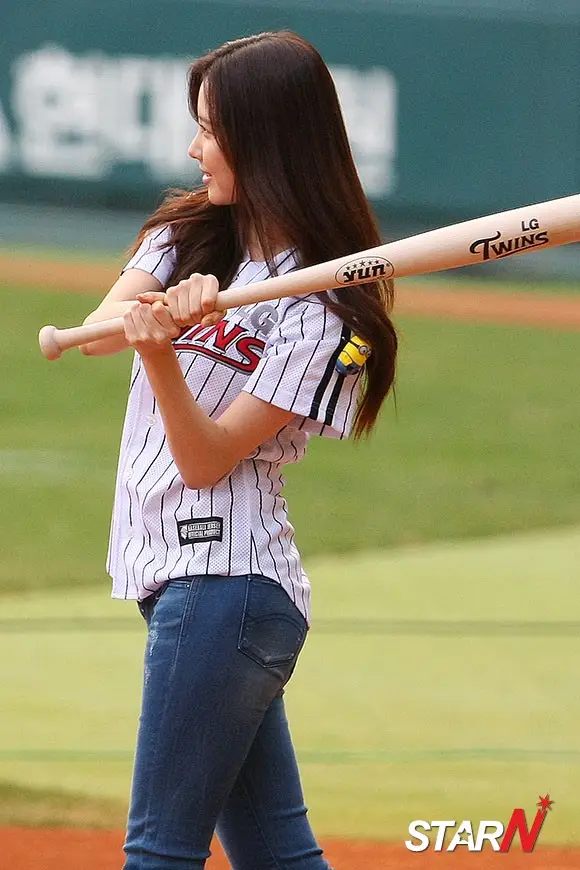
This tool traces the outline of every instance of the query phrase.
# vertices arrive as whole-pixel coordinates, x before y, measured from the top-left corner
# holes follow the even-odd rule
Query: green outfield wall
[[[167,186],[194,183],[199,176],[185,151],[195,128],[185,108],[184,81],[189,62],[196,56],[228,39],[268,29],[292,28],[316,43],[331,68],[338,88],[360,174],[380,216],[404,215],[408,218],[470,216],[577,192],[580,188],[580,2],[576,0],[477,0],[392,0],[241,2],[178,0],[22,0],[3,9],[0,42],[0,200],[148,209]]]

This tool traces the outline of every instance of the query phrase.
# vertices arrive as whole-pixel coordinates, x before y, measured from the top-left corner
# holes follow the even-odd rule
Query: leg
[[[331,870],[316,842],[308,821],[298,771],[282,697],[278,697],[271,704],[261,724],[249,753],[218,820],[217,832],[234,870]]]
[[[151,610],[146,650],[143,699],[125,851],[127,856],[125,870],[202,870],[209,855],[209,845],[219,813],[238,775],[265,713],[289,676],[306,635],[305,621],[281,587],[264,577],[205,577],[171,581]],[[265,652],[269,665],[259,665],[255,657]]]

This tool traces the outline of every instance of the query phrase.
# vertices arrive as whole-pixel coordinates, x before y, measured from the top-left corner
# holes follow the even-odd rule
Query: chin
[[[214,205],[218,206],[222,206],[231,205],[233,202],[233,197],[228,195],[221,191],[213,189],[212,191],[211,186],[208,190],[208,198],[210,202]]]

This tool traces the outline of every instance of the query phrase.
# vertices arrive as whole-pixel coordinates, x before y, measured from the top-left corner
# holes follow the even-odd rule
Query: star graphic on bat
[[[551,811],[552,807],[550,806],[555,802],[550,799],[549,792],[545,797],[539,796],[539,800],[536,805],[545,813],[549,810]]]

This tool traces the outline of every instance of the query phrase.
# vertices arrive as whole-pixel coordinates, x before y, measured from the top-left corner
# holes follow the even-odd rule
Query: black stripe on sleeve
[[[344,438],[345,433],[345,429],[349,417],[350,411],[353,401],[353,397],[355,393],[355,389],[362,375],[362,369],[356,378],[355,378],[351,388],[348,405],[344,416],[344,420],[340,437],[341,439]]]
[[[323,375],[314,395],[309,415],[311,417],[316,418],[324,395],[328,387],[335,372],[335,365],[339,355],[345,343],[348,339],[350,335],[350,330],[343,324],[340,341],[328,361]],[[338,376],[339,380],[342,386],[343,377]]]
[[[147,243],[147,248],[139,254],[139,252],[136,252],[136,257],[135,264],[141,262],[142,259],[149,254],[152,248],[154,239],[150,237]]]
[[[344,376],[338,375],[337,379],[327,406],[325,417],[325,424],[331,426],[338,402],[339,397],[344,384]]]
[[[153,247],[153,243],[166,231],[167,227],[163,226],[154,235],[152,234],[144,239],[139,248],[129,260],[121,271],[121,274],[130,269],[134,268],[138,268],[138,265],[144,257],[151,253]],[[145,249],[141,250],[145,245],[147,245]]]
[[[137,264],[141,262],[143,258],[147,256],[150,252],[152,248],[154,239],[155,238],[151,237],[147,240],[147,248],[141,252],[137,251],[134,256],[125,267],[125,269],[137,267]]]
[[[164,260],[168,253],[168,251],[164,251],[160,256],[158,261],[155,266],[151,271],[150,274],[155,277],[155,273]]]

